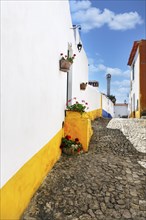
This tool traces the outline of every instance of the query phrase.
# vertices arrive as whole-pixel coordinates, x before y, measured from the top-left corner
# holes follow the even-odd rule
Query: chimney
[[[111,95],[110,94],[110,84],[111,78],[111,74],[107,74],[106,76],[107,82],[107,96]]]

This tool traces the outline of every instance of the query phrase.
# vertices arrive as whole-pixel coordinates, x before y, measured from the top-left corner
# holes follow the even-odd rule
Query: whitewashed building
[[[101,94],[101,105],[102,113],[102,117],[106,118],[110,118],[114,117],[114,105],[112,101],[104,94]]]
[[[116,103],[114,106],[114,117],[117,118],[123,118],[121,117],[126,118],[128,117],[128,104],[124,103]]]
[[[67,100],[75,97],[79,100],[86,100],[89,106],[88,110],[93,119],[96,116],[102,116],[101,94],[92,86],[88,85],[85,91],[80,90],[80,83],[84,82],[88,82],[88,60],[83,47],[80,53],[76,47],[80,40],[78,31],[78,27],[73,28],[68,1],[1,1],[1,60],[2,64],[1,71],[2,86],[1,105],[1,113],[2,117],[1,126],[1,152],[2,156],[1,165],[1,197],[2,201],[1,206],[2,214],[1,212],[2,219],[19,219],[26,206],[48,172],[59,158],[61,154],[60,145],[64,132],[63,128],[63,124],[65,117],[65,109]],[[59,61],[61,53],[66,54],[76,54],[75,59],[70,71],[67,73],[60,71]],[[112,116],[113,108],[111,104],[109,108],[106,103],[105,111],[110,111]],[[109,102],[104,98],[107,104]]]
[[[144,115],[146,115],[146,40],[142,39],[144,40],[136,41],[133,44],[133,46],[129,57],[128,64],[131,68],[130,90],[129,99],[129,108],[130,112],[129,117],[138,118],[139,118]]]

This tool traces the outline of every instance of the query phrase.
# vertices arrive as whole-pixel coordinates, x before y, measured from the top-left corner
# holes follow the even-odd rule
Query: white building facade
[[[133,44],[133,46],[129,57],[128,64],[131,68],[130,80],[130,84],[129,103],[129,112],[130,110],[129,117],[138,118],[139,118],[144,115],[146,115],[146,71],[146,40],[141,40],[139,41],[135,41]]]
[[[114,117],[117,118],[127,118],[128,116],[128,104],[124,103],[116,103],[114,107]]]
[[[135,117],[136,110],[137,112],[138,110],[139,94],[139,74],[140,76],[139,69],[139,61],[140,63],[139,57],[140,59],[139,55],[139,51],[137,50],[133,61],[131,67],[130,82],[131,80],[130,96],[130,100],[129,100],[131,107],[131,112],[133,113],[133,117]]]
[[[59,158],[61,154],[60,145],[63,134],[63,124],[65,117],[65,110],[67,99],[71,99],[75,97],[79,100],[84,100],[88,103],[89,107],[88,111],[95,116],[100,116],[101,106],[101,94],[89,84],[84,92],[80,90],[80,82],[88,82],[88,60],[83,47],[80,53],[77,48],[79,40],[79,35],[77,29],[72,29],[72,23],[70,14],[69,1],[1,1],[1,37],[2,53],[1,60],[2,64],[1,73],[2,84],[1,109],[2,118],[1,125],[1,151],[2,155],[1,170],[2,219],[19,219],[23,211],[26,207],[30,199],[48,172]],[[59,68],[60,53],[67,54],[68,52],[77,55],[69,73],[61,72]],[[112,105],[108,108],[106,103],[106,111],[110,111],[112,116]]]

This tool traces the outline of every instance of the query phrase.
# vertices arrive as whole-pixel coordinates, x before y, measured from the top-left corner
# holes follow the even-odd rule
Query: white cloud
[[[118,68],[116,68],[106,67],[106,74],[109,73],[112,75],[117,76],[123,75],[122,74],[122,70]]]
[[[89,72],[90,74],[95,73],[103,73],[104,71],[105,76],[108,72],[109,73],[113,76],[119,76],[128,77],[129,79],[130,75],[130,70],[128,70],[124,71],[120,69],[115,67],[116,68],[110,67],[108,67],[102,64],[95,65],[93,61],[93,59],[89,59],[89,63],[90,63],[89,67]],[[92,61],[91,64],[90,61],[91,61]]]
[[[111,89],[112,87],[111,92],[111,94],[115,95],[116,99],[116,103],[124,103],[124,100],[127,100],[128,103],[129,89],[128,87],[120,87],[122,88],[114,87],[112,85]]]
[[[115,95],[117,100],[117,103],[124,102],[124,100],[127,100],[128,102],[128,96],[130,89],[130,80],[127,80],[126,79],[119,81],[115,81],[111,82],[111,86],[112,90],[111,88],[111,93]]]
[[[117,93],[115,94],[116,98],[116,103],[124,103],[125,99],[128,104],[128,98],[127,93],[121,93],[123,94],[119,93]]]
[[[72,0],[70,1],[71,11],[74,12],[80,10],[84,10],[90,8],[91,4],[92,3],[88,0],[76,1]]]
[[[98,64],[104,63],[104,61],[101,57],[101,55],[97,52],[94,54],[97,56],[96,60]]]
[[[127,87],[120,87],[122,88],[118,88],[117,91],[121,94],[125,93],[129,93],[129,88]]]
[[[124,100],[127,100],[128,102],[128,98],[130,89],[130,80],[127,80],[126,79],[119,81],[115,81],[111,82],[111,94],[114,94],[116,98],[117,102],[117,103],[124,102]]]
[[[98,68],[93,64],[89,64],[89,73],[94,73],[98,72]]]
[[[100,79],[100,76],[104,76],[104,78],[106,74],[109,73],[112,75],[111,86],[111,94],[116,96],[117,102],[117,103],[124,102],[124,100],[128,100],[127,94],[129,94],[130,84],[130,80],[126,79],[130,77],[130,70],[123,71],[122,69],[112,67],[108,67],[102,64],[95,64],[93,59],[91,57],[89,60],[90,65],[89,68],[89,74],[93,74],[92,77],[93,79],[93,75],[98,74],[98,78]],[[100,87],[100,91],[106,94],[106,85],[105,83],[105,88]],[[121,77],[121,80],[115,80],[116,77]],[[99,79],[99,83],[100,85],[100,81]]]
[[[116,14],[108,9],[104,9],[102,12],[100,9],[91,6],[91,1],[88,0],[84,1],[72,1],[70,2],[72,14],[73,22],[74,22],[81,25],[82,27],[82,31],[87,32],[95,28],[99,28],[106,24],[107,24],[108,27],[113,30],[125,30],[132,29],[136,27],[136,25],[142,24],[143,22],[142,18],[140,16],[137,12],[129,12],[121,14]]]
[[[130,69],[129,69],[125,71],[123,73],[124,76],[130,78]]]
[[[108,23],[108,27],[109,25],[110,29],[117,30],[124,30],[131,29],[136,28],[134,27],[138,24],[142,24],[143,23],[141,18],[137,12],[128,12],[130,13],[126,13],[115,15],[114,18]]]
[[[107,71],[107,67],[106,66],[102,64],[99,64],[97,65],[98,71],[105,71],[106,72]]]
[[[129,87],[130,85],[130,80],[124,80],[120,81],[115,81],[111,82],[111,84],[119,87],[124,87],[122,86]]]

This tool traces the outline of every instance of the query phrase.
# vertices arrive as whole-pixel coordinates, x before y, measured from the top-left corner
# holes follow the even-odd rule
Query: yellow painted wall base
[[[87,152],[88,150],[89,142],[91,137],[93,133],[91,125],[91,121],[87,113],[83,113],[81,116],[81,113],[77,112],[70,111],[66,111],[66,115],[64,127],[64,134],[66,135],[70,135],[72,139],[79,138],[79,140],[82,144],[84,152]]]
[[[102,117],[102,109],[98,109],[91,111],[87,113],[90,119],[93,120],[98,117]]]
[[[140,110],[136,111],[135,113],[133,112],[130,113],[129,118],[140,118]]]
[[[31,198],[37,189],[40,185],[46,175],[51,169],[55,163],[59,158],[61,154],[60,146],[61,140],[63,136],[63,130],[62,128],[48,144],[47,144],[35,155],[6,183],[1,190],[1,220],[18,220],[27,206]]]
[[[131,112],[129,116],[129,118],[134,118],[134,113]]]
[[[51,141],[50,141],[36,154],[7,182],[1,190],[1,211],[0,220],[18,220],[29,203],[31,198],[38,188],[42,182],[47,173],[51,170],[53,166],[59,158],[61,154],[60,145],[64,132],[62,128],[54,137]],[[65,120],[65,125],[64,129],[65,131],[65,135],[70,134],[74,138],[78,137],[80,141],[83,145],[84,152],[88,151],[89,142],[93,132],[91,126],[91,120],[93,120],[97,117],[101,117],[102,113],[101,108],[96,110],[82,114],[75,112],[67,111],[67,116]]]
[[[138,118],[140,118],[140,111],[136,111],[135,113],[135,117]]]

